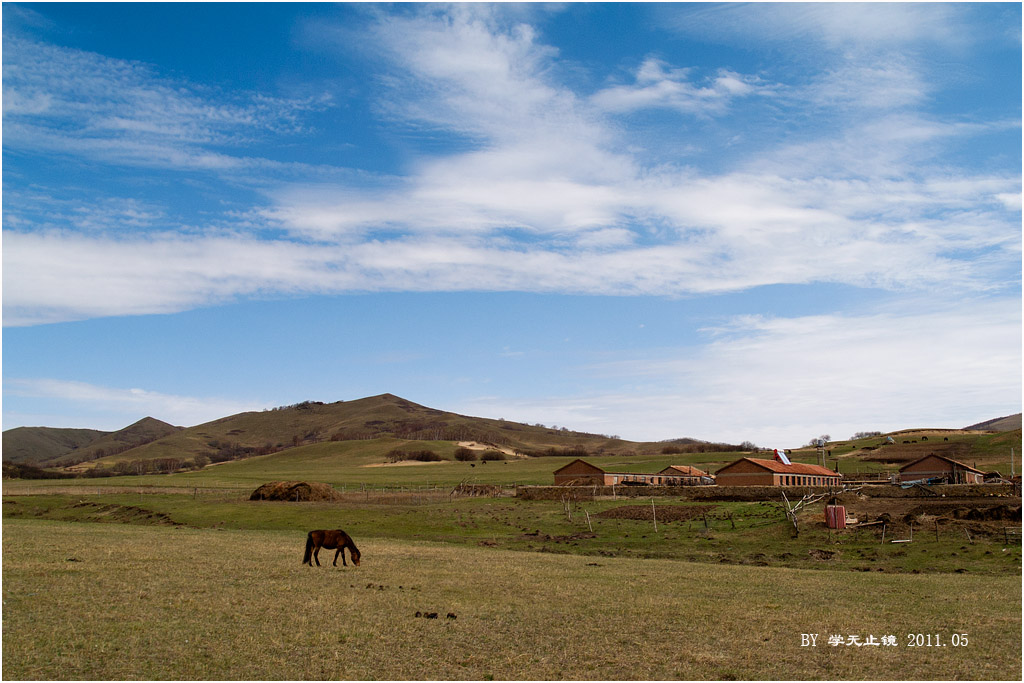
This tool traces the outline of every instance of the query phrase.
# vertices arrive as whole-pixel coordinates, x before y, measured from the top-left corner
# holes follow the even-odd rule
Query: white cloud
[[[531,422],[550,421],[597,433],[618,433],[633,440],[658,440],[685,436],[736,443],[745,439],[764,446],[800,447],[816,434],[829,433],[836,438],[847,438],[857,431],[928,427],[958,427],[1020,411],[1021,381],[1021,320],[1019,299],[965,304],[952,308],[917,311],[884,310],[874,314],[813,316],[792,318],[744,317],[717,331],[710,329],[711,339],[705,344],[576,369],[592,380],[596,377],[630,385],[634,391],[540,397],[524,401],[484,397],[458,406],[457,411]]]
[[[934,163],[935,142],[986,130],[991,124],[935,121],[912,110],[926,91],[912,62],[856,62],[827,73],[803,96],[804,102],[855,101],[874,86],[880,105],[891,98],[899,108],[747,156],[736,168],[713,174],[675,166],[649,166],[602,109],[554,78],[557,55],[528,25],[506,25],[485,5],[384,16],[369,35],[390,66],[381,96],[396,124],[433,128],[470,140],[456,151],[417,158],[397,177],[349,174],[344,181],[282,182],[263,162],[210,151],[208,145],[294,124],[291,114],[307,104],[269,102],[214,105],[188,88],[173,88],[142,66],[28,43],[25,56],[11,62],[15,129],[43,145],[101,155],[113,138],[120,158],[159,159],[174,166],[245,167],[266,182],[269,205],[242,212],[233,230],[224,218],[182,231],[160,208],[108,198],[66,210],[68,224],[89,229],[89,234],[74,234],[17,209],[4,211],[4,324],[19,325],[102,316],[168,312],[260,294],[473,290],[665,295],[736,291],[769,284],[829,282],[908,290],[983,290],[1005,286],[1006,274],[1019,269],[1019,175],[977,174]],[[702,86],[689,82],[689,73],[648,58],[623,94],[637,106],[726,101],[764,87],[751,78],[724,71]],[[117,228],[157,222],[169,232],[124,237]],[[813,10],[798,9],[796,22],[826,21]],[[83,125],[72,132],[46,124],[51,119]],[[121,93],[108,103],[101,96],[106,87]],[[280,230],[270,241],[267,227]]]
[[[54,401],[70,406],[69,410],[85,417],[86,422],[80,425],[66,425],[62,426],[114,430],[120,429],[148,416],[179,426],[191,426],[241,412],[265,409],[268,405],[225,398],[180,396],[136,388],[119,388],[100,386],[82,382],[45,378],[4,378],[4,395],[32,399],[48,399],[51,409]]]
[[[703,84],[697,85],[690,81],[691,69],[671,69],[661,60],[649,56],[638,68],[633,85],[617,85],[600,90],[591,97],[591,102],[602,110],[618,113],[628,112],[648,108],[667,108],[694,115],[722,113],[735,98],[757,95],[771,95],[775,88],[764,84],[757,77],[745,76],[726,69],[720,69],[715,77],[706,79]]]
[[[67,233],[5,233],[3,256],[4,324],[18,326],[102,316],[167,313],[248,296],[369,291],[510,291],[667,296],[691,293],[736,291],[769,284],[826,281],[885,288],[982,290],[989,286],[989,275],[1011,266],[1020,241],[1004,235],[1002,223],[983,213],[962,216],[958,228],[947,221],[923,220],[891,223],[873,219],[856,220],[813,207],[783,204],[749,195],[752,181],[731,186],[727,183],[703,183],[689,194],[667,197],[665,210],[708,229],[706,233],[663,244],[638,245],[622,230],[596,230],[560,246],[549,241],[493,239],[487,237],[407,235],[349,243],[270,241],[242,234],[195,236],[165,234],[143,237],[116,237]],[[942,255],[944,249],[996,249],[988,258],[972,264]],[[802,185],[783,183],[767,196],[810,191]],[[855,193],[846,200],[856,205]]]
[[[98,54],[5,36],[3,67],[4,148],[76,155],[109,163],[217,171],[257,167],[271,162],[234,155],[210,147],[243,148],[255,135],[302,132],[301,114],[330,105],[324,97],[290,100],[251,94],[226,94],[160,77],[148,65],[105,57]]]
[[[811,104],[832,109],[839,107],[851,108],[863,116],[866,110],[877,109],[899,109],[922,103],[932,89],[919,70],[901,54],[887,54],[881,57],[842,60],[837,66],[826,70],[802,94]]]
[[[840,51],[906,47],[924,44],[937,44],[949,48],[958,48],[980,38],[967,29],[970,22],[970,8],[960,4],[938,3],[735,3],[689,6],[682,10],[674,9],[664,11],[664,24],[681,33],[714,40],[723,40],[748,45],[752,41],[766,41],[784,46],[793,51],[804,50],[808,44]]]

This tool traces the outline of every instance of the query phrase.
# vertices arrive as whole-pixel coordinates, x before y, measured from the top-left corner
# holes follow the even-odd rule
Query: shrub
[[[501,461],[506,459],[506,455],[502,452],[495,450],[485,450],[481,456],[481,461]]]
[[[454,456],[457,461],[476,461],[478,458],[478,454],[474,451],[468,448],[460,447],[454,451]]]
[[[41,469],[32,465],[20,463],[5,463],[2,464],[3,478],[36,479],[53,479],[76,478],[76,474]]]
[[[387,454],[389,462],[399,462],[405,460],[413,460],[427,462],[434,462],[444,460],[441,456],[430,450],[405,451],[400,449],[394,449]]]
[[[582,458],[591,455],[583,445],[577,445],[569,448],[564,448],[550,447],[545,450],[521,450],[520,453],[533,457],[575,457]]]
[[[443,458],[438,454],[430,450],[421,450],[413,452],[413,459],[426,462],[434,462],[443,460]]]
[[[118,474],[114,469],[98,466],[97,467],[91,468],[82,473],[82,476],[86,478],[99,478],[117,476]]]

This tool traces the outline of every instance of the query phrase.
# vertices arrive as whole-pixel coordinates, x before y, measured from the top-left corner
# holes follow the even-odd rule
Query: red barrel
[[[836,505],[827,505],[825,508],[825,514],[826,524],[828,528],[837,529],[846,529],[846,514],[844,506]]]

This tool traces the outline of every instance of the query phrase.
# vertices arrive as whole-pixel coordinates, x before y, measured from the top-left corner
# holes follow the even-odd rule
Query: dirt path
[[[507,455],[515,457],[519,457],[513,449],[506,447],[500,447],[492,445],[479,443],[474,441],[460,441],[457,445],[461,447],[476,451],[495,450],[499,451]]]

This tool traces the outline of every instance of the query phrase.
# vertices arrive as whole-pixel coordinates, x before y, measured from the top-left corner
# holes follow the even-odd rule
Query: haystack
[[[250,500],[269,500],[298,502],[311,501],[333,501],[342,499],[340,493],[328,484],[317,482],[289,481],[282,481],[278,482],[269,482],[262,485],[251,494]]]

